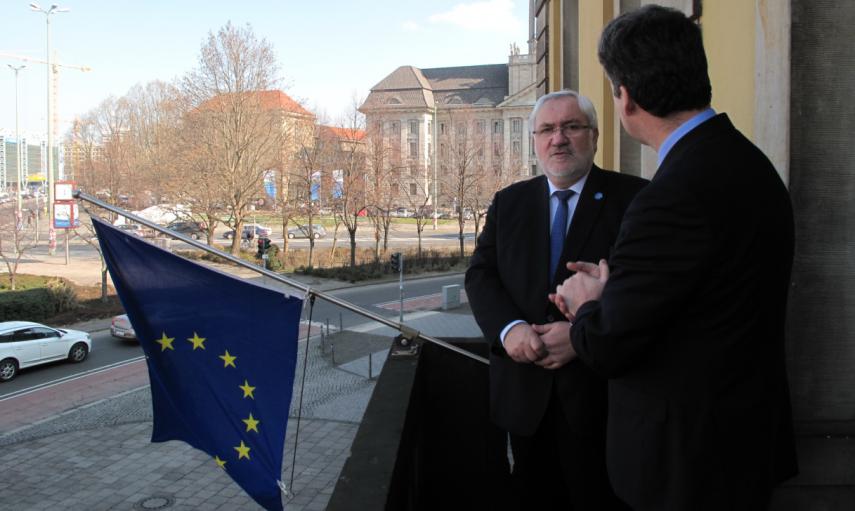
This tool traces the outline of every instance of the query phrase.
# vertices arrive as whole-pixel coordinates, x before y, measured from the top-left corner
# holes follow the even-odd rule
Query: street
[[[13,380],[0,385],[0,400],[59,382],[64,382],[79,376],[93,373],[106,369],[121,368],[124,364],[142,359],[142,351],[136,341],[114,338],[109,334],[109,321],[93,322],[97,329],[91,331],[93,344],[92,351],[83,363],[73,364],[63,361],[25,369]],[[398,316],[397,308],[385,308],[377,306],[390,303],[398,305],[398,281],[337,289],[327,293],[357,305],[377,314],[397,320]],[[312,317],[313,324],[326,326],[328,324],[332,330],[349,329],[372,321],[354,312],[347,311],[322,299],[317,299]],[[463,274],[454,274],[404,281],[405,299],[439,294],[443,286],[454,284],[463,285]],[[309,307],[305,306],[302,321],[308,321]],[[251,278],[257,283],[264,284],[265,277]],[[284,289],[284,285],[276,283],[276,287]]]

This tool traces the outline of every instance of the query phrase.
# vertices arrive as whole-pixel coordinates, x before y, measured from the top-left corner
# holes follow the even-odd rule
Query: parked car
[[[247,239],[255,237],[269,237],[272,233],[272,229],[260,224],[245,224],[242,228],[241,239]],[[222,236],[226,239],[230,239],[234,237],[234,229],[225,232]]]
[[[110,330],[113,337],[124,339],[136,339],[136,335],[127,315],[128,314],[122,314],[112,318]]]
[[[413,212],[409,209],[405,207],[399,207],[394,209],[390,212],[390,216],[395,217],[404,218],[408,218],[413,216]]]
[[[308,225],[301,225],[301,226],[290,228],[287,233],[287,237],[290,239],[299,238],[309,238],[310,234]],[[324,227],[318,224],[312,224],[311,234],[314,239],[319,239],[325,237],[327,233]]]
[[[121,230],[128,233],[136,235],[140,237],[154,237],[154,231],[147,227],[137,224],[126,223],[116,226],[116,227]]]
[[[194,221],[175,221],[168,224],[168,228],[180,234],[182,234],[196,240],[206,236],[207,227],[205,223]]]
[[[0,323],[0,382],[12,380],[18,373],[20,369],[64,359],[74,362],[81,362],[85,360],[91,350],[91,336],[86,332],[74,330],[53,328],[37,323],[25,321],[10,321]]]

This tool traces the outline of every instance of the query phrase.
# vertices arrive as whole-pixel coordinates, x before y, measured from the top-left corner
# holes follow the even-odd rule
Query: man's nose
[[[561,144],[569,142],[569,137],[565,135],[564,130],[559,128],[555,130],[551,135],[550,140],[555,144]]]

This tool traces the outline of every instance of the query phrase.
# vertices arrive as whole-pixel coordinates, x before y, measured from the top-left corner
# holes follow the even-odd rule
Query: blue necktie
[[[560,190],[553,193],[559,200],[558,207],[553,219],[550,237],[550,277],[554,278],[555,274],[563,248],[566,235],[566,231],[568,216],[568,200],[575,192],[572,190]]]

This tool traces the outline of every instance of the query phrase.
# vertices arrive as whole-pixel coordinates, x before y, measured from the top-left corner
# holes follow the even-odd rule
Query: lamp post
[[[50,47],[50,15],[56,13],[69,12],[68,8],[61,8],[56,4],[52,4],[48,9],[44,9],[36,3],[29,3],[31,10],[45,14],[46,26],[47,80],[47,156],[47,192],[46,196],[48,204],[49,238],[49,254],[53,255],[55,244],[55,237],[53,221],[54,215],[54,200],[53,151],[52,99],[52,85],[51,74],[53,70]]]
[[[7,64],[9,68],[13,70],[15,74],[15,125],[16,149],[17,191],[17,217],[19,221],[22,217],[22,186],[23,182],[22,159],[23,152],[21,148],[21,142],[19,124],[19,72],[27,66],[25,65],[15,66]]]
[[[437,142],[438,138],[437,133],[438,129],[437,120],[437,111],[436,104],[434,104],[432,126],[433,149],[432,154],[433,178],[433,230],[437,230],[438,226],[438,206],[437,183]]]

